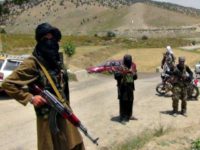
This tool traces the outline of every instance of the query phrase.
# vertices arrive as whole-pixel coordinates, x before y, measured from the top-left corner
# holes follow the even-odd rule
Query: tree
[[[0,5],[0,16],[1,16],[3,11],[3,7],[1,3]]]
[[[29,0],[13,0],[14,4],[21,5],[24,3],[29,2]]]

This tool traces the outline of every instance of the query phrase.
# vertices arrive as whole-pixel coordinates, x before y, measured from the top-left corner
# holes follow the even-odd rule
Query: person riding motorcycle
[[[164,53],[163,58],[161,62],[161,67],[163,70],[163,72],[169,71],[174,67],[175,63],[175,57],[173,52],[171,46],[167,46],[166,48],[166,52]]]

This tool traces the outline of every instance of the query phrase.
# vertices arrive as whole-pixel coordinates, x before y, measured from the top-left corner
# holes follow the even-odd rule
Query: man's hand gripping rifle
[[[110,72],[115,73],[119,73],[123,75],[124,74],[131,73],[135,74],[135,72],[132,67],[131,70],[124,69],[122,65],[119,66],[115,67],[112,67]]]
[[[42,96],[52,108],[64,118],[68,120],[75,126],[79,128],[84,134],[86,136],[95,144],[98,145],[97,141],[98,141],[99,138],[95,138],[95,139],[91,137],[87,130],[82,124],[81,122],[69,108],[63,106],[63,104],[52,94],[47,90],[43,90],[38,87],[37,85],[33,85],[34,90]]]

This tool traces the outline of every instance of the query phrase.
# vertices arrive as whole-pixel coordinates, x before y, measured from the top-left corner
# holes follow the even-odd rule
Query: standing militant
[[[187,116],[186,111],[187,113],[187,85],[192,81],[193,77],[193,73],[190,68],[186,65],[185,64],[185,57],[179,57],[178,62],[178,63],[175,68],[170,74],[174,76],[175,80],[174,80],[172,92],[173,92],[172,99],[172,106],[173,108],[172,115],[176,116],[178,112],[178,105],[180,99],[181,101],[181,114],[185,116]]]
[[[82,138],[77,128],[68,121],[63,118],[60,114],[53,112],[53,108],[48,105],[43,97],[35,93],[33,86],[34,85],[41,87],[45,90],[47,90],[58,97],[62,97],[59,100],[62,105],[71,109],[69,105],[69,97],[68,76],[65,68],[61,60],[59,53],[59,42],[61,38],[61,33],[58,28],[54,27],[47,23],[43,23],[38,25],[35,31],[35,38],[37,43],[33,52],[33,56],[28,58],[6,79],[2,85],[7,94],[14,98],[23,105],[27,105],[30,101],[34,106],[37,118],[37,128],[38,146],[38,150],[83,150],[85,149]],[[48,119],[52,118],[53,113],[54,114],[57,125],[59,129],[59,132],[54,133],[52,127],[52,122]],[[23,90],[24,85],[28,85],[28,91]]]
[[[114,75],[114,76],[117,81],[118,92],[119,106],[120,120],[123,124],[131,119],[132,120],[137,119],[132,116],[133,101],[134,99],[134,93],[133,93],[135,89],[134,80],[138,79],[137,78],[137,73],[136,66],[132,61],[132,56],[130,55],[125,55],[123,59],[123,65],[119,71],[116,71]]]

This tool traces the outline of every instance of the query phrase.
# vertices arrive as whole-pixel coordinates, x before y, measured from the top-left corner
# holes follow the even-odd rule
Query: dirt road
[[[121,142],[125,141],[147,129],[159,128],[159,126],[169,127],[181,129],[195,124],[199,124],[200,121],[198,116],[200,116],[199,105],[199,101],[188,101],[188,117],[184,117],[180,115],[173,117],[167,113],[171,110],[171,97],[160,97],[156,95],[155,88],[156,84],[161,81],[159,75],[142,75],[136,82],[136,86],[134,108],[134,115],[140,120],[134,121],[130,121],[125,125],[120,124],[118,121],[118,113],[119,109],[117,97],[116,83],[114,79],[110,77],[104,76],[90,75],[87,80],[79,82],[70,82],[71,100],[71,104],[74,111],[81,121],[87,127],[89,132],[95,137],[99,137],[99,147],[94,146],[84,135],[84,140],[87,150],[93,150],[100,149],[102,150],[109,149]],[[5,96],[2,96],[0,102],[0,144],[1,150],[36,150],[36,135],[34,110],[30,104],[26,107],[22,106],[15,101]]]

